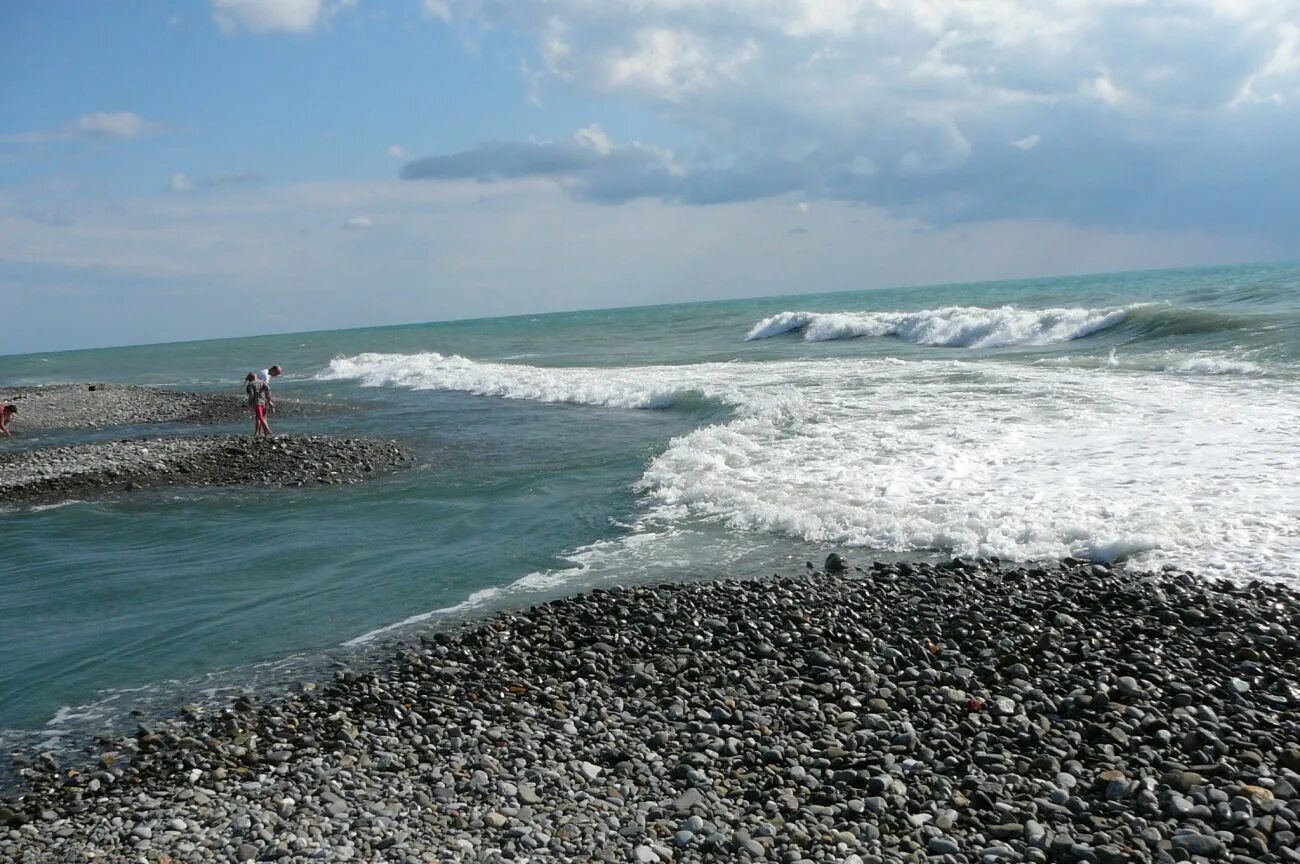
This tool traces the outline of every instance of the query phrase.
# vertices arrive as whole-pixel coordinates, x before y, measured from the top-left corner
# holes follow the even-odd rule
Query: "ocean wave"
[[[1275,317],[1178,306],[1165,303],[1142,303],[1106,308],[1063,308],[1033,309],[1008,306],[993,308],[956,306],[908,312],[782,312],[757,322],[746,335],[746,341],[764,340],[800,330],[805,341],[816,342],[861,338],[893,337],[912,344],[931,347],[984,348],[1049,345],[1082,339],[1104,332],[1122,333],[1129,342],[1272,327],[1278,323]]]
[[[621,376],[593,369],[546,368],[526,365],[475,361],[457,355],[445,356],[435,352],[415,354],[390,354],[370,353],[331,359],[328,369],[315,376],[321,380],[357,379],[365,386],[394,386],[416,389],[457,391],[480,395],[545,402],[637,409],[664,409],[691,393],[693,389],[667,382],[657,386],[654,378],[637,380],[635,374]]]
[[[1286,479],[1300,467],[1300,455],[1284,443],[1300,417],[1300,391],[1291,383],[1245,383],[1151,371],[1133,376],[1104,376],[1077,369],[964,364],[964,375],[955,380],[952,363],[892,363],[843,359],[790,365],[811,410],[792,420],[756,413],[680,436],[646,467],[638,486],[676,525],[693,518],[753,538],[786,537],[824,546],[856,547],[890,553],[984,555],[1024,561],[1066,556],[1131,561],[1138,567],[1172,563],[1222,575],[1300,577],[1300,544],[1287,526],[1300,514],[1300,497]],[[1177,372],[1224,368],[1207,358],[1186,358],[1166,371]]]
[[[795,540],[908,554],[995,555],[1012,561],[1059,557],[1124,558],[1142,567],[1174,562],[1216,573],[1300,576],[1300,545],[1287,527],[1300,515],[1300,497],[1286,480],[1300,467],[1300,456],[1285,443],[1300,417],[1300,389],[1287,379],[1222,378],[1254,369],[1239,358],[1171,353],[1155,367],[1119,377],[1056,364],[1040,365],[857,358],[597,369],[528,367],[437,355],[365,355],[336,359],[322,377],[359,379],[363,384],[449,389],[513,398],[615,407],[661,407],[686,394],[728,407],[728,412],[673,440],[647,464],[637,484],[653,534],[689,539],[691,530],[768,542]],[[1099,310],[1088,325],[1085,315],[1070,321],[1075,332],[1126,310]],[[701,550],[681,553],[654,540],[665,556],[691,563]]]
[[[1168,371],[1178,373],[1221,375],[1259,375],[1266,371],[1262,365],[1253,362],[1220,357],[1203,356],[1189,358],[1171,363],[1159,371]]]
[[[1132,305],[1108,309],[1067,308],[1055,309],[1023,309],[1011,306],[996,308],[968,307],[950,307],[912,312],[783,312],[760,321],[746,335],[748,341],[767,339],[800,329],[806,341],[815,342],[868,337],[892,336],[917,345],[944,347],[989,348],[1023,345],[1044,345],[1083,338],[1119,325],[1142,306]]]

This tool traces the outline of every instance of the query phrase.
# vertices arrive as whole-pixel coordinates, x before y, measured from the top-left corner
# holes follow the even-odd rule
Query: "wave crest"
[[[849,313],[783,312],[760,321],[747,334],[746,341],[765,339],[802,329],[805,341],[816,342],[855,338],[893,336],[914,344],[938,347],[990,348],[1020,345],[1043,345],[1080,339],[1120,325],[1141,305],[1106,309],[1068,308],[1046,309],[1022,309],[1011,306],[996,308],[968,307],[949,307],[911,312]]]
[[[657,384],[652,380],[632,381],[594,369],[546,368],[525,365],[474,361],[458,355],[445,356],[435,352],[415,354],[368,353],[331,359],[329,368],[316,376],[322,380],[358,379],[363,386],[395,386],[421,390],[445,390],[549,403],[563,403],[617,408],[663,409],[695,390],[672,383]]]

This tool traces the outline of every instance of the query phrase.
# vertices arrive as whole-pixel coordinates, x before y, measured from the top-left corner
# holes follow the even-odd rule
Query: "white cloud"
[[[182,172],[177,172],[170,177],[165,187],[165,191],[175,194],[183,194],[192,192],[199,188],[208,189],[230,186],[244,186],[258,184],[264,181],[262,175],[255,172],[226,172],[205,176],[196,181],[192,180],[188,175]]]
[[[71,126],[72,133],[77,137],[98,138],[108,138],[126,140],[136,138],[155,130],[157,126],[130,112],[98,112],[80,117]]]
[[[612,142],[603,130],[595,123],[578,131],[575,135],[575,140],[580,144],[588,147],[603,155],[610,153],[613,148]]]
[[[1277,28],[1277,41],[1276,48],[1263,65],[1244,80],[1229,104],[1230,109],[1253,103],[1269,102],[1280,105],[1300,96],[1300,25],[1293,22],[1285,22]]]
[[[528,102],[535,107],[540,107],[542,103],[542,91],[543,73],[533,68],[526,59],[520,62],[520,71],[528,91]]]
[[[344,230],[367,230],[374,227],[374,223],[372,219],[366,216],[355,216],[346,220],[341,226]]]
[[[1080,83],[1080,92],[1089,97],[1096,99],[1109,106],[1115,106],[1126,100],[1127,94],[1112,81],[1109,72],[1104,71],[1094,77],[1085,80]]]
[[[445,21],[451,21],[453,16],[453,12],[449,3],[444,0],[423,0],[422,7],[427,16]]]
[[[393,144],[388,147],[386,153],[392,157],[401,160],[407,159],[409,154],[405,148],[399,144]]]
[[[1242,205],[1229,215],[1222,200],[1247,202],[1259,174],[1288,175],[1279,198],[1300,199],[1300,180],[1282,154],[1300,149],[1300,117],[1288,109],[1300,101],[1300,33],[1295,0],[1040,0],[510,0],[427,0],[425,12],[459,30],[466,41],[488,40],[505,31],[532,40],[534,48],[518,58],[532,99],[546,86],[647,107],[680,131],[674,170],[682,182],[666,185],[656,173],[625,176],[614,202],[643,197],[707,204],[791,193],[872,203],[937,220],[1056,217],[1086,223],[1165,228],[1249,223],[1265,234],[1288,215]],[[1033,150],[1033,160],[1010,157]]]
[[[0,142],[17,143],[41,143],[55,141],[79,139],[99,139],[128,140],[140,138],[163,130],[162,124],[146,120],[131,112],[94,112],[75,119],[56,129],[33,131],[0,135]]]
[[[605,64],[604,86],[612,90],[626,89],[639,90],[658,99],[677,100],[689,92],[708,86],[715,64],[699,40],[692,33],[662,28],[649,28],[636,33],[632,45],[620,51],[612,52]]]
[[[280,32],[303,34],[310,33],[323,21],[343,9],[355,5],[355,0],[337,0],[329,4],[321,0],[211,0],[214,19],[221,31],[228,35],[244,30],[257,34]]]

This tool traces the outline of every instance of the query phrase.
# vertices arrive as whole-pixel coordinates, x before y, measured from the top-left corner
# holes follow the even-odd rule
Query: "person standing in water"
[[[255,420],[254,436],[270,436],[271,432],[266,417],[268,407],[271,403],[271,395],[269,385],[254,373],[249,373],[246,377],[246,392],[249,406],[253,412]]]

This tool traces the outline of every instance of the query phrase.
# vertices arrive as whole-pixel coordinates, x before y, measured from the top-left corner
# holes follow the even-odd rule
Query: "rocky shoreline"
[[[185,423],[204,424],[248,420],[251,426],[250,414],[244,398],[237,394],[185,392],[153,387],[117,384],[67,384],[0,388],[0,402],[10,402],[20,409],[14,420],[14,432],[105,428],[117,426],[157,423]],[[339,408],[284,399],[277,401],[275,417],[318,415]]]
[[[1019,568],[992,561],[877,565],[843,571],[833,555],[824,571],[753,581],[720,581],[602,590],[499,616],[452,633],[432,632],[373,670],[341,673],[327,685],[260,702],[244,697],[225,708],[143,723],[134,737],[105,743],[87,765],[61,766],[52,754],[33,756],[20,771],[24,793],[0,806],[0,857],[8,861],[513,861],[1046,862],[1297,861],[1300,826],[1300,594],[1279,585],[1210,583],[1186,573],[1138,573],[1077,561]]]
[[[396,442],[366,439],[292,435],[257,438],[245,436],[214,436],[147,438],[35,449],[0,454],[0,502],[8,504],[50,503],[166,486],[200,487],[205,486],[254,485],[294,486],[356,483],[380,471],[399,467],[407,458]]]

